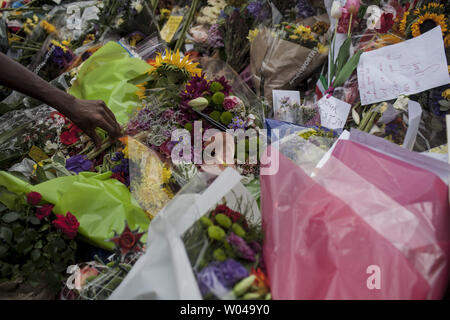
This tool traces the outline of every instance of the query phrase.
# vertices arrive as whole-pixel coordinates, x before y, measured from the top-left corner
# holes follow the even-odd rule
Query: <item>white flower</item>
[[[367,18],[367,29],[372,30],[380,28],[380,19],[383,12],[379,7],[375,5],[372,5],[367,8],[364,18]]]
[[[405,113],[408,109],[408,107],[409,97],[405,95],[400,95],[397,99],[393,106],[394,108],[398,110],[405,111]]]
[[[58,149],[58,145],[55,143],[53,143],[49,140],[47,140],[44,149],[45,152],[51,152],[52,150],[56,150]]]
[[[142,12],[143,6],[139,0],[136,0],[131,3],[131,7],[138,13]]]
[[[340,2],[335,0],[336,1],[333,1],[331,9],[331,16],[336,19],[339,19],[342,15],[342,6]]]

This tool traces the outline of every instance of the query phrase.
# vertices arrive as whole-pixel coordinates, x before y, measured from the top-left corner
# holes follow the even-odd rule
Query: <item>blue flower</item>
[[[90,171],[93,165],[92,161],[88,160],[86,156],[82,155],[75,155],[68,159],[65,166],[67,170],[72,171],[78,174],[79,173],[85,171]]]

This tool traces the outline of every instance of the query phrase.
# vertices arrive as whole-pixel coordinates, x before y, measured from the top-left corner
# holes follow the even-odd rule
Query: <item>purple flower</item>
[[[219,48],[224,47],[223,39],[220,31],[220,27],[219,24],[213,24],[210,28],[208,32],[208,38],[207,40],[210,47],[215,48]]]
[[[262,3],[261,3],[257,1],[253,1],[255,2],[251,2],[248,6],[247,9],[253,16],[253,17],[256,21],[260,21],[265,19],[267,18],[267,14],[263,7]]]
[[[243,259],[254,262],[256,260],[254,251],[250,248],[250,246],[246,243],[244,239],[240,237],[233,233],[231,233],[227,238],[228,243],[233,246],[233,247]]]
[[[249,276],[248,270],[238,262],[232,259],[229,259],[219,265],[222,272],[222,280],[224,284],[227,288],[233,288],[234,284],[243,279]]]
[[[237,116],[233,118],[231,123],[228,125],[230,129],[235,129],[233,130],[241,129],[245,129],[246,127],[246,121]]]
[[[311,6],[307,0],[298,0],[297,3],[296,8],[297,6],[297,18],[305,18],[310,17],[316,15],[316,13],[315,9]]]
[[[210,292],[214,293],[218,297],[225,294],[229,290],[239,281],[249,276],[248,270],[238,262],[232,259],[229,259],[224,262],[213,262],[199,272],[197,274],[197,278],[202,295],[204,296]]]
[[[65,166],[67,170],[72,171],[77,173],[77,174],[83,171],[88,171],[92,168],[93,164],[86,156],[82,155],[75,155],[68,159]]]

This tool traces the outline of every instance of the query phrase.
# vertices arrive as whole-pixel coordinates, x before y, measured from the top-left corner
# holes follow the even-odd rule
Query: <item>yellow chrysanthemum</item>
[[[259,33],[259,29],[255,28],[255,29],[249,31],[249,33],[247,37],[247,38],[250,42],[254,42],[253,41]]]
[[[289,38],[293,40],[295,40],[299,39],[299,36],[297,35],[290,35],[290,37]]]
[[[302,25],[300,25],[294,30],[294,34],[295,33],[299,35],[306,36],[304,35],[309,35],[311,33],[311,29]]]
[[[443,35],[447,30],[447,26],[445,16],[444,14],[426,13],[421,16],[412,24],[411,29],[413,37],[417,37],[417,36],[421,35],[420,27],[424,22],[428,20],[432,20],[436,25],[436,26],[440,24]]]
[[[50,34],[55,32],[56,30],[55,26],[51,24],[45,20],[42,20],[41,22],[41,26],[46,32]]]
[[[200,63],[195,63],[186,55],[182,60],[178,49],[176,53],[166,50],[164,58],[160,52],[156,58],[154,64],[155,69],[165,65],[172,65],[177,67],[180,69],[185,71],[193,76],[201,76],[202,70],[196,66]]]
[[[60,48],[63,49],[64,53],[65,52],[69,49],[61,43],[55,40],[51,40],[51,44]]]
[[[446,100],[450,100],[450,88],[442,92],[442,97],[446,99]]]

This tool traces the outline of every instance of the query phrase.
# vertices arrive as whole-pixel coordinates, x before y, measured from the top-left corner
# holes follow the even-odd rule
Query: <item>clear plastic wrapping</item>
[[[368,138],[377,140],[377,148],[369,147],[353,141],[338,141],[330,157],[320,169],[310,170],[319,157],[306,162],[292,161],[272,148],[273,156],[279,156],[279,170],[275,175],[261,177],[263,227],[266,233],[264,248],[273,297],[279,299],[441,299],[447,286],[450,236],[448,187],[438,175],[429,171],[428,166],[419,165],[427,157],[415,154],[376,137],[361,133]],[[317,147],[310,144],[310,148],[304,148],[300,160],[307,159]],[[443,170],[448,178],[450,171],[447,164]],[[427,164],[436,160],[428,159]]]

